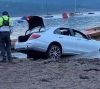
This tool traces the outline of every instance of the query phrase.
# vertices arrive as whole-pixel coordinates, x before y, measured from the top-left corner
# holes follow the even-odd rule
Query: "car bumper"
[[[24,48],[19,48],[15,49],[15,51],[27,54],[37,54],[46,53],[44,52],[38,51],[33,49],[27,48],[28,49]]]

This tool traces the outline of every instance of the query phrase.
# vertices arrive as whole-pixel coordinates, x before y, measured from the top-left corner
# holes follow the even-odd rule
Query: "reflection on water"
[[[27,58],[27,55],[22,53],[14,52],[16,53],[12,53],[12,57],[21,58]]]

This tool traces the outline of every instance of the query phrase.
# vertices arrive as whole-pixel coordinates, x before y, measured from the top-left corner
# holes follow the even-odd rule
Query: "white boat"
[[[48,14],[44,16],[46,17],[44,18],[52,18],[54,16],[50,14]]]
[[[84,13],[77,11],[77,0],[75,0],[74,4],[75,4],[74,16],[80,15],[84,15],[82,14]]]
[[[48,4],[47,0],[46,1],[46,10],[47,14],[43,17],[48,18],[52,18],[54,16],[50,14],[48,10]]]

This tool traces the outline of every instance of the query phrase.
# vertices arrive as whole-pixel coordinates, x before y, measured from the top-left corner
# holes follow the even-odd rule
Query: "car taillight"
[[[27,21],[31,19],[29,18],[28,16],[26,19]]]
[[[35,34],[31,35],[29,39],[30,39],[30,40],[39,38],[41,36],[38,34]]]

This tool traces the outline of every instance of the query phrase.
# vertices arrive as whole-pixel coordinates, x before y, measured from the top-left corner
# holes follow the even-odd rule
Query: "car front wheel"
[[[50,58],[60,58],[62,53],[61,50],[61,48],[59,46],[55,45],[51,45],[48,49],[47,53],[47,57]]]

